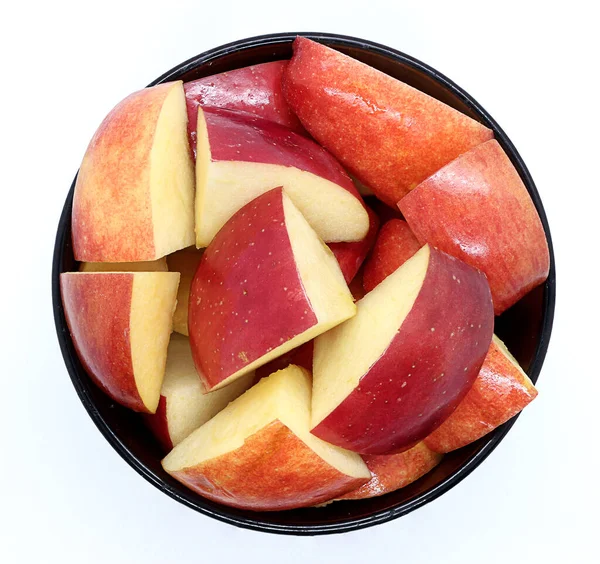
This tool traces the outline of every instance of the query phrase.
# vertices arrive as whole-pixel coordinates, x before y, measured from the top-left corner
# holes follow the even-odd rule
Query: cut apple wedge
[[[165,368],[167,349],[172,326],[172,317],[175,306],[179,274],[164,272],[107,273],[103,272],[63,273],[60,278],[62,300],[66,319],[80,361],[92,379],[110,396],[119,403],[136,411],[154,413],[158,404]]]
[[[76,260],[90,262],[119,262],[150,261],[194,243],[194,170],[187,138],[187,115],[182,81],[162,84],[133,93],[117,105],[103,121],[90,142],[77,177],[73,201],[72,224],[73,249]]]
[[[463,154],[423,182],[397,204],[417,238],[422,244],[427,242],[481,270],[487,276],[493,297],[495,313],[499,315],[547,278],[550,262],[548,245],[543,226],[529,194],[517,171],[497,141],[491,140]]]
[[[380,496],[395,491],[408,485],[425,475],[441,462],[443,455],[433,451],[422,442],[402,453],[388,455],[363,455],[363,459],[372,475],[371,480],[358,488],[338,498],[338,500],[355,500]]]
[[[445,104],[406,84],[340,52],[303,37],[298,37],[294,42],[294,54],[284,73],[283,92],[290,106],[310,134],[347,167],[348,171],[368,186],[380,199],[392,206],[420,182],[460,154],[493,137],[493,132],[483,125]]]
[[[173,318],[173,330],[185,336],[189,335],[188,324],[189,297],[192,280],[200,261],[202,257],[203,251],[199,250],[193,246],[176,252],[167,257],[168,270],[172,272],[179,272],[181,277],[178,290],[177,301],[177,306]]]
[[[162,461],[163,468],[176,479],[200,495],[229,506],[258,511],[272,511],[310,506],[327,501],[358,487],[370,479],[370,473],[359,455],[328,444],[309,433],[310,413],[310,381],[306,370],[293,365],[262,380],[184,440]]]
[[[225,386],[237,378],[317,336],[354,315],[357,310],[336,259],[282,189],[278,188],[263,194],[239,210],[219,232],[205,252],[192,283],[190,296],[189,319],[190,340],[195,363],[207,390]]]
[[[426,445],[435,451],[445,453],[462,447],[484,436],[516,415],[536,397],[538,392],[526,374],[501,340],[495,334],[481,370],[471,389],[452,414],[430,435],[425,440]]]
[[[316,143],[278,124],[244,113],[226,110],[199,108],[197,125],[196,196],[196,247],[206,247],[224,224],[236,211],[261,194],[281,185],[322,239],[327,242],[358,241],[365,237],[369,228],[369,219],[361,198],[348,175],[334,158]]]
[[[192,432],[205,423],[251,386],[255,375],[250,373],[223,389],[210,393],[205,393],[193,363],[188,337],[173,333],[168,348],[165,374],[160,395],[159,406],[155,414],[147,415],[146,422],[166,450],[170,450],[184,439]]]
[[[289,61],[274,61],[267,63],[249,66],[198,79],[184,84],[187,107],[190,144],[195,156],[196,152],[196,129],[198,106],[220,108],[243,111],[280,124],[302,134],[306,133],[299,120],[289,107],[281,91],[282,74]]]
[[[328,245],[339,264],[345,279],[348,284],[352,282],[363,263],[365,259],[375,242],[379,228],[379,220],[376,214],[370,209],[366,207],[369,218],[369,230],[366,235],[361,241],[340,243],[329,243]]]
[[[80,272],[167,272],[168,270],[167,263],[165,257],[152,261],[128,262],[119,262],[115,263],[107,262],[81,262],[79,269]]]
[[[365,263],[363,277],[363,284],[365,292],[371,292],[379,283],[396,270],[417,252],[421,247],[419,242],[405,221],[398,219],[391,219],[384,224],[380,230],[369,258]]]
[[[312,433],[330,443],[365,454],[386,454],[406,450],[427,436],[449,416],[469,390],[481,367],[492,337],[494,318],[489,287],[483,274],[462,262],[426,245],[356,304],[359,308],[355,317],[317,338],[314,345],[313,374]]]

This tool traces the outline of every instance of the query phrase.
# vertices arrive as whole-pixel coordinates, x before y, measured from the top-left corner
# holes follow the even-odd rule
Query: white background
[[[0,171],[2,406],[0,410],[0,562],[237,562],[350,562],[371,561],[467,563],[524,562],[591,562],[597,541],[598,458],[598,267],[599,141],[597,20],[590,9],[596,2],[389,2],[367,1],[214,2],[121,2],[13,2],[0,8]],[[539,383],[540,395],[489,459],[467,479],[438,500],[395,522],[340,536],[292,538],[245,531],[211,520],[178,504],[144,481],[115,453],[93,425],[75,393],[61,359],[51,316],[50,270],[55,231],[62,205],[89,138],[105,114],[117,101],[185,59],[231,40],[277,31],[329,31],[371,39],[411,54],[446,74],[473,95],[501,124],[524,158],[538,186],[552,227],[558,274],[558,295],[554,332]]]

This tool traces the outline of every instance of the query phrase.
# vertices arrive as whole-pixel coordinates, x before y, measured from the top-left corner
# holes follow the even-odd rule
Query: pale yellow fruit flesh
[[[158,120],[150,156],[150,187],[152,222],[154,230],[154,240],[156,256],[160,257],[177,250],[194,244],[194,214],[195,182],[194,167],[189,147],[187,133],[187,111],[182,82],[176,82],[167,96],[163,104]]]
[[[165,257],[152,261],[126,262],[119,263],[107,262],[81,262],[79,269],[80,272],[168,272],[167,263]]]
[[[189,436],[176,447],[171,452],[163,461],[163,466],[167,472],[174,472],[194,466],[240,448],[246,439],[277,420],[283,424],[329,465],[348,476],[370,478],[370,473],[361,457],[357,454],[329,444],[314,436],[309,432],[311,391],[309,375],[305,370],[294,365],[289,366],[262,380]]]
[[[130,343],[133,372],[137,389],[141,399],[147,409],[153,414],[156,410],[160,397],[160,392],[165,372],[167,349],[172,328],[172,318],[175,307],[179,277],[179,273],[157,272],[138,272],[134,274],[131,302],[130,327]]]
[[[369,217],[360,201],[348,191],[334,183],[311,173],[294,168],[262,163],[227,161],[211,162],[209,141],[203,114],[199,111],[197,128],[196,193],[196,246],[200,248],[207,246],[219,230],[234,213],[258,196],[281,185],[312,227],[325,242],[358,241],[364,238],[369,228]]]
[[[502,340],[500,340],[494,333],[492,340],[494,343],[504,355],[515,367],[519,372],[525,385],[530,389],[534,388],[533,384],[516,359],[508,349]]]
[[[283,200],[286,225],[296,265],[305,291],[317,320],[315,325],[274,349],[224,380],[213,389],[218,389],[228,385],[240,376],[265,364],[273,359],[329,330],[355,315],[357,310],[351,293],[346,284],[338,263],[333,254],[318,236],[284,191]]]
[[[361,378],[385,352],[410,311],[418,295],[428,268],[430,252],[428,246],[424,246],[412,257],[374,289],[357,302],[357,314],[351,319],[315,339],[313,373],[312,428],[328,415],[356,388]]]
[[[166,398],[166,414],[169,434],[172,443],[175,447],[192,432],[210,419],[251,386],[254,378],[254,372],[244,376],[225,388],[209,393],[205,393],[199,376],[194,365],[188,337],[173,333],[168,348],[165,375],[160,394]]]

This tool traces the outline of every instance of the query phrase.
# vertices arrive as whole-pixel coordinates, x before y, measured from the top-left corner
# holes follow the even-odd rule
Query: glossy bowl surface
[[[272,513],[257,513],[230,508],[210,501],[190,491],[165,473],[160,464],[163,453],[143,424],[140,416],[116,404],[94,385],[84,370],[76,354],[67,327],[60,297],[59,273],[77,269],[72,252],[70,219],[74,186],[73,181],[58,226],[53,260],[52,291],[55,322],[60,345],[67,369],[77,392],[94,423],[117,452],[143,477],[172,498],[206,515],[237,526],[268,532],[307,535],[345,532],[370,526],[397,518],[435,499],[469,475],[497,446],[515,422],[516,417],[480,440],[448,455],[436,469],[407,487],[381,497],[358,501],[334,503],[324,507]],[[326,33],[280,33],[240,40],[211,50],[190,59],[159,77],[151,85],[178,79],[187,81],[253,64],[290,58],[292,41],[298,35],[303,35],[339,50],[411,85],[463,112],[494,130],[496,138],[509,156],[523,180],[541,217],[550,248],[551,265],[549,279],[496,320],[496,333],[502,338],[535,384],[539,375],[547,349],[552,327],[555,299],[555,264],[549,227],[539,194],[525,165],[512,143],[491,116],[467,93],[434,69],[403,53],[369,41]]]

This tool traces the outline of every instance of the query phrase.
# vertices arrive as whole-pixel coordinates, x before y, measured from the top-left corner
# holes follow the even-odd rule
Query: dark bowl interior
[[[66,324],[59,291],[59,273],[78,268],[72,253],[70,220],[73,190],[71,186],[58,227],[54,256],[52,279],[53,303],[58,338],[67,368],[77,392],[95,424],[119,454],[146,479],[168,495],[202,513],[238,526],[264,531],[297,534],[315,534],[343,532],[369,526],[399,517],[434,499],[463,479],[491,453],[514,423],[513,419],[482,439],[447,456],[435,470],[407,487],[387,495],[366,500],[335,503],[325,507],[281,512],[258,513],[234,509],[214,503],[191,492],[164,472],[160,463],[163,453],[144,425],[139,415],[116,404],[93,384],[77,358]],[[540,198],[526,167],[509,139],[483,108],[466,93],[435,70],[402,53],[374,43],[349,37],[327,34],[301,33],[324,43],[403,81],[450,105],[493,129],[498,140],[517,169],[529,191],[540,215],[550,245],[551,267],[549,279],[496,320],[496,333],[502,338],[535,383],[538,377],[546,352],[551,331],[555,296],[555,273],[550,232]],[[176,67],[151,84],[178,79],[186,81],[253,64],[288,58],[292,55],[291,44],[297,33],[285,33],[247,39],[223,46],[200,55]]]

